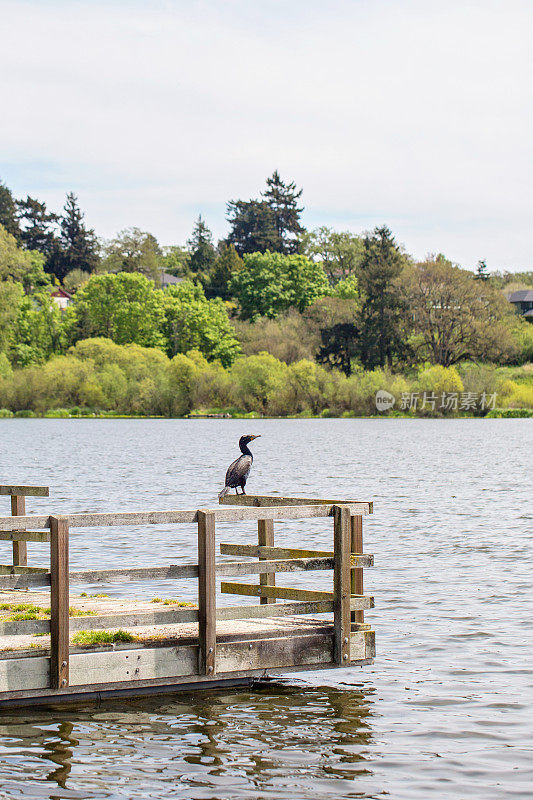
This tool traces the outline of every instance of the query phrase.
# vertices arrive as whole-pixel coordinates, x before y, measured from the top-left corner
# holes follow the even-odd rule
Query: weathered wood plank
[[[138,611],[94,615],[70,617],[70,631],[99,629],[131,628],[141,626],[156,626],[198,622],[198,610],[194,608],[177,608],[168,610]],[[18,620],[0,619],[0,636],[27,635],[50,632],[50,620]]]
[[[299,666],[313,664],[319,665],[333,662],[333,638],[330,634],[315,635],[290,636],[243,642],[229,642],[219,644],[219,667],[221,672],[229,672],[260,668],[267,669],[279,669],[290,666]]]
[[[0,619],[0,636],[33,635],[43,633],[50,633],[50,623],[49,619],[35,620],[18,620]]]
[[[217,610],[217,619],[222,620],[253,619],[260,618],[268,618],[303,615],[310,614],[323,614],[333,612],[333,600],[328,601],[311,601],[278,603],[266,606],[256,605],[220,607]]]
[[[167,610],[109,613],[93,616],[70,617],[70,633],[80,630],[132,628],[143,626],[162,626],[198,622],[198,608],[175,608]],[[306,601],[277,603],[273,606],[238,606],[218,607],[216,613],[217,620],[257,619],[304,615],[324,614],[333,612],[333,600],[324,601]],[[29,635],[50,632],[50,621],[46,619],[40,620],[18,620],[0,619],[0,636]],[[360,626],[352,624],[352,630],[358,630]],[[362,604],[354,599],[354,603]],[[370,630],[370,625],[365,626]]]
[[[340,666],[348,661],[350,656],[350,625],[351,621],[350,596],[350,532],[351,528],[350,511],[345,507],[339,506],[335,508],[334,525],[334,551],[335,555],[334,582],[334,618],[335,640],[335,660]]]
[[[333,592],[300,589],[283,587],[262,586],[255,584],[238,583],[230,582],[221,582],[221,592],[231,594],[261,597],[271,597],[283,599],[307,601],[316,601],[333,600]]]
[[[351,515],[351,533],[350,537],[352,560],[355,554],[359,554],[363,553],[363,520],[361,515]],[[364,590],[363,587],[363,569],[356,569],[351,572],[351,594],[362,595]],[[364,611],[360,610],[352,613],[352,622],[364,623]]]
[[[35,574],[31,573],[30,574],[16,575],[18,574],[0,576],[0,589],[18,589],[27,588],[50,587],[50,573]]]
[[[333,570],[334,560],[331,556],[331,558],[311,558],[289,559],[267,560],[255,562],[222,562],[218,564],[216,569],[217,575],[226,577],[253,574],[263,575],[278,572],[289,573],[287,572],[308,571]],[[274,584],[262,584],[260,585],[272,585]]]
[[[21,496],[38,496],[49,497],[49,487],[45,486],[7,485],[0,485],[0,495]]]
[[[5,531],[9,532],[14,531],[21,531],[32,530],[50,527],[50,515],[27,515],[23,517],[4,516],[0,517],[0,531]]]
[[[13,692],[22,690],[43,689],[50,687],[50,661],[49,657],[43,656],[35,656],[31,658],[17,658],[0,660],[0,691],[5,692]]]
[[[198,674],[198,645],[190,645],[178,647],[149,648],[80,653],[71,654],[71,686],[102,683],[112,683],[125,681],[184,676]]]
[[[199,666],[198,670],[200,674],[214,674],[216,670],[216,576],[215,553],[215,514],[211,511],[198,511],[198,598],[199,638]]]
[[[48,572],[47,568],[32,567],[24,566],[3,565],[3,563],[0,567],[0,575],[14,575],[37,574],[35,575],[43,574],[47,574]]]
[[[27,565],[27,545],[25,541],[18,540],[14,540],[12,545],[13,559],[13,565],[22,566]],[[26,516],[25,497],[20,495],[10,495],[12,516]]]
[[[193,578],[198,576],[198,564],[183,564],[158,567],[140,567],[100,570],[76,571],[69,574],[70,583],[107,583],[136,581],[158,579],[168,579]]]
[[[193,645],[152,648],[136,648],[81,652],[71,654],[71,668],[70,693],[74,686],[95,688],[103,691],[119,684],[123,686],[147,685],[149,681],[177,677],[197,677],[198,647]],[[279,672],[289,672],[299,668],[314,668],[333,667],[333,634],[316,635],[310,634],[259,640],[234,641],[220,644],[218,677],[234,674],[253,674],[254,670],[274,669]],[[46,689],[49,684],[49,658],[44,655],[0,660],[0,700],[15,696],[17,692],[30,697],[32,690]],[[375,656],[374,631],[351,633],[350,660],[359,663],[369,660]]]
[[[51,535],[50,546],[51,578],[51,610],[50,627],[51,639],[50,682],[51,688],[58,689],[69,685],[69,577],[68,573],[69,565],[69,528],[66,519],[61,517],[51,517],[50,531]]]
[[[275,597],[282,599],[301,601],[315,601],[319,602],[328,601],[334,601],[333,592],[301,589],[286,587],[269,587],[253,584],[226,582],[221,582],[221,592],[229,594],[260,597],[261,595]],[[362,608],[368,609],[373,607],[373,598],[368,596],[352,597],[350,600],[350,607],[354,610]]]
[[[312,550],[304,549],[260,546],[256,545],[244,545],[229,543],[220,543],[220,554],[263,558],[270,559],[325,558],[334,558],[333,551]],[[360,568],[373,566],[374,563],[372,554],[359,554],[351,556],[351,566]]]
[[[195,523],[198,519],[198,510],[180,510],[178,511],[143,512],[119,512],[64,515],[70,527],[101,527]],[[301,519],[332,516],[334,505],[324,504],[281,506],[259,508],[239,506],[212,509],[216,522],[226,522],[265,519]],[[50,516],[30,515],[23,517],[0,517],[0,531],[32,530],[50,527]],[[352,514],[362,514],[371,513],[370,504],[357,502],[346,506]]]
[[[3,540],[17,542],[17,541],[24,542],[32,541],[33,542],[50,542],[50,536],[49,531],[34,532],[22,531],[14,531],[12,532],[0,531],[0,540]]]
[[[323,499],[268,496],[248,495],[229,495],[219,498],[219,503],[224,505],[262,507],[277,506],[295,506],[326,505],[348,505],[354,509],[351,513],[372,513],[373,507],[373,503],[368,501]],[[354,507],[358,507],[356,511]]]
[[[227,508],[220,508],[216,510],[216,522],[264,519],[299,519],[328,517],[333,515],[334,504],[322,504],[275,506],[267,506],[259,508],[251,506],[236,506],[230,507],[228,503]],[[371,513],[369,503],[353,503],[347,506],[353,514],[364,514]],[[247,495],[239,495],[239,497],[247,497]]]
[[[274,521],[267,519],[260,519],[258,522],[258,546],[268,546],[273,547],[274,543]],[[275,577],[275,571],[260,575],[260,585],[274,586],[276,582]],[[260,605],[276,604],[276,598],[260,597]],[[266,558],[260,554],[259,559]]]

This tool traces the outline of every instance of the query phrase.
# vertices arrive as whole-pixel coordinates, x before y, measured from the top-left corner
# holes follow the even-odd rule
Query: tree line
[[[533,359],[533,326],[518,317],[504,295],[505,289],[533,285],[533,274],[488,273],[485,262],[480,260],[476,274],[457,266],[440,253],[418,262],[407,254],[386,225],[360,235],[323,226],[307,232],[301,223],[302,191],[292,182],[284,182],[276,170],[257,199],[230,201],[227,206],[228,236],[216,243],[205,221],[200,215],[186,244],[162,247],[151,233],[131,228],[104,242],[87,226],[75,194],[68,193],[63,211],[57,215],[35,198],[16,199],[5,184],[0,184],[0,363],[5,371],[42,364],[85,341],[103,337],[117,344],[157,349],[170,359],[193,351],[228,371],[245,359],[265,352],[287,366],[308,361],[332,374],[337,371],[347,378],[377,369],[415,375],[426,364],[449,368],[467,361],[516,365]],[[72,294],[72,304],[62,313],[50,299],[50,289],[61,286]],[[161,292],[161,272],[175,276],[181,281]]]

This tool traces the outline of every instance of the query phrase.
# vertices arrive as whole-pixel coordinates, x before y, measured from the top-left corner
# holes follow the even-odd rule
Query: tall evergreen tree
[[[298,206],[298,201],[302,194],[302,189],[297,190],[295,182],[284,183],[276,169],[271,177],[267,178],[267,190],[261,194],[274,213],[275,219],[275,225],[279,240],[278,251],[287,254],[298,252],[300,237],[304,230],[299,221],[303,208]]]
[[[200,214],[197,219],[191,236],[187,243],[190,254],[189,266],[193,272],[206,272],[212,268],[216,258],[216,253],[213,244],[213,238],[210,230]]]
[[[230,298],[231,294],[229,288],[230,282],[234,275],[244,267],[244,263],[236,251],[233,245],[228,245],[223,242],[219,244],[219,251],[215,262],[209,276],[209,282],[205,292],[212,296],[218,296],[226,300]]]
[[[406,259],[401,252],[389,228],[383,225],[364,237],[364,254],[359,269],[359,285],[363,298],[359,344],[361,360],[364,366],[370,369],[392,363],[393,357],[402,352],[401,321],[404,304],[399,290],[398,279],[406,263]]]
[[[230,201],[227,205],[227,219],[231,226],[231,231],[226,241],[228,245],[233,245],[240,256],[256,252],[264,253],[268,250],[272,252],[279,252],[281,246],[276,224],[276,218],[275,213],[268,202],[255,200],[245,201]]]
[[[2,182],[0,182],[0,224],[12,235],[18,240],[20,239],[20,230],[17,215],[16,201],[13,197],[11,190]]]
[[[61,281],[69,271],[79,269],[89,273],[95,270],[99,260],[97,239],[93,230],[86,227],[84,223],[84,218],[78,204],[77,198],[74,193],[68,193],[60,225],[60,239],[55,243],[47,263],[47,270],[54,273]]]
[[[48,257],[52,251],[55,237],[53,227],[59,218],[56,214],[47,211],[46,204],[42,203],[28,195],[26,200],[17,201],[18,215],[21,230],[20,235],[21,242],[27,250],[36,250]]]
[[[490,276],[488,272],[488,268],[485,260],[483,259],[478,261],[477,268],[475,276],[475,279],[483,281],[489,280]]]

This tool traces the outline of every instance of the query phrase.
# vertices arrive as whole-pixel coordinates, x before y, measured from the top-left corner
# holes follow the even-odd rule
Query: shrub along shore
[[[349,376],[306,359],[288,364],[265,352],[240,358],[227,368],[217,361],[208,361],[197,350],[169,357],[159,349],[132,344],[119,345],[104,337],[81,340],[64,355],[53,357],[45,363],[14,369],[0,354],[0,417],[180,417],[216,416],[223,417],[329,417],[396,416],[446,417],[463,416],[531,416],[533,409],[533,364],[511,367],[466,363],[456,366],[422,365],[408,374],[394,373],[386,369],[356,370]],[[377,392],[386,393],[391,407],[378,412],[376,397]]]

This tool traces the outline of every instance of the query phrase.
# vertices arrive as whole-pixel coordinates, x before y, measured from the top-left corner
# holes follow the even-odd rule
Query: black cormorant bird
[[[253,456],[248,447],[249,442],[260,437],[255,435],[245,435],[240,438],[239,445],[242,455],[237,458],[228,468],[225,479],[225,485],[219,494],[219,498],[223,497],[228,494],[231,488],[235,488],[236,494],[240,493],[237,490],[240,485],[243,494],[245,494],[245,486],[253,461]]]

